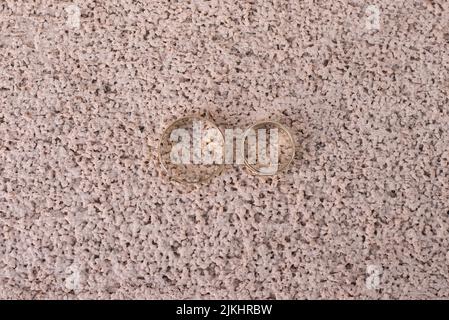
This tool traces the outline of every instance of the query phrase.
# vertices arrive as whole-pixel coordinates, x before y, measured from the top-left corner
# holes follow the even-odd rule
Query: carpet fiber
[[[449,1],[442,0],[327,1],[323,0],[259,1],[81,1],[1,1],[0,7],[0,299],[216,298],[299,299],[308,298],[449,298],[449,124]],[[260,119],[276,119],[292,129],[299,150],[289,172],[266,180],[251,176],[243,167],[231,166],[207,185],[188,188],[168,181],[157,159],[158,139],[169,122],[179,117],[208,110],[219,126],[244,128]]]

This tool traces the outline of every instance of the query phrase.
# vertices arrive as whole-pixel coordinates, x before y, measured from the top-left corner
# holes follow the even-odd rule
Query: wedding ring
[[[220,155],[224,155],[224,136],[222,132],[215,123],[208,119],[197,115],[192,115],[178,119],[172,123],[164,130],[160,140],[158,155],[160,162],[170,179],[181,183],[194,184],[204,183],[221,174],[224,168],[222,161],[218,162],[208,161],[205,155],[205,149],[211,153]],[[203,138],[203,132],[207,132],[206,136]]]
[[[277,121],[264,120],[266,121],[260,121],[248,127],[244,133],[244,163],[246,167],[253,175],[268,176],[272,176],[286,170],[291,164],[295,156],[296,145],[292,135],[289,129]],[[269,137],[267,142],[268,135]]]

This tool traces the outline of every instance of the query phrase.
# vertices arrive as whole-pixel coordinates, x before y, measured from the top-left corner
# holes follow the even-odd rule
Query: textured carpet
[[[449,4],[447,0],[323,1],[129,1],[6,1],[0,4],[0,298],[207,298],[449,298],[449,126]],[[270,179],[253,177],[241,167],[231,167],[207,186],[188,188],[169,182],[157,160],[158,139],[169,120],[206,109],[220,126],[244,127],[261,118],[278,119],[291,128],[299,145],[294,165],[286,174]]]

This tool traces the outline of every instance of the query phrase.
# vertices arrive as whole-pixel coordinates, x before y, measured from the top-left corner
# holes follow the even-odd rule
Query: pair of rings
[[[209,181],[223,172],[226,167],[233,163],[244,165],[252,175],[263,176],[272,176],[286,170],[291,164],[295,156],[295,142],[289,129],[279,122],[270,120],[259,121],[242,131],[230,129],[222,131],[209,116],[203,117],[199,115],[191,115],[178,119],[173,122],[164,130],[160,140],[158,152],[159,161],[170,179],[181,183],[201,183]]]

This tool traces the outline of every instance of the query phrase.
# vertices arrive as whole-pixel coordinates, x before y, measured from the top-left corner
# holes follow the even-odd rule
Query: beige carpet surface
[[[276,1],[73,1],[5,1],[0,4],[0,298],[72,299],[101,298],[217,298],[297,299],[310,298],[449,298],[449,103],[449,4],[447,0],[343,1],[306,0]],[[206,186],[188,188],[169,182],[157,159],[158,139],[166,125],[177,117],[207,110],[221,127],[243,127],[263,118],[278,119],[292,129],[299,148],[292,168],[285,174],[269,179],[255,178],[242,168],[233,166]]]

